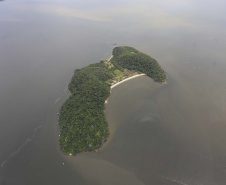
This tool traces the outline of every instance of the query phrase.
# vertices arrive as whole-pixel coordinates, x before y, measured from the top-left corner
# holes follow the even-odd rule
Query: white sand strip
[[[147,75],[143,73],[142,74],[138,74],[125,79],[119,82],[118,82],[115,84],[111,86],[111,89],[124,82],[137,77]]]
[[[107,61],[110,61],[113,57],[113,55],[111,55],[110,58],[107,59]]]

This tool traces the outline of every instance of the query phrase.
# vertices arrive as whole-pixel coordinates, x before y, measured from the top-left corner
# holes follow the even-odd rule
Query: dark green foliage
[[[116,67],[119,66],[123,67],[121,68],[126,68],[130,70],[136,70],[146,74],[146,75],[151,77],[154,81],[159,82],[164,82],[166,78],[166,76],[164,70],[158,65],[157,61],[149,56],[138,51],[133,48],[125,46],[126,47],[118,47],[114,48],[113,53],[114,60],[113,62]]]
[[[132,70],[142,72],[153,78],[155,81],[162,82],[165,80],[166,76],[164,72],[154,59],[130,47],[118,47],[113,50],[113,57],[111,60],[115,67],[108,68],[104,61],[94,64],[92,64],[84,68],[75,70],[75,72],[69,85],[69,89],[72,93],[68,100],[64,104],[61,108],[60,112],[59,121],[60,129],[61,127],[60,144],[62,149],[65,154],[75,154],[84,151],[91,151],[99,148],[108,135],[109,134],[107,122],[104,113],[104,103],[110,94],[110,86],[105,82],[108,80],[114,78],[114,70],[117,68],[123,72],[125,68]]]
[[[103,110],[105,101],[108,97],[110,93],[110,89],[109,85],[104,82],[113,77],[111,73],[106,69],[104,64],[98,63],[99,64],[94,64],[79,70],[76,70],[72,79],[69,85],[69,88],[72,94],[62,107],[60,111],[59,122],[61,128],[61,132],[60,141],[61,147],[65,154],[75,154],[84,151],[91,151],[99,148],[102,143],[108,135],[108,128],[107,124]]]

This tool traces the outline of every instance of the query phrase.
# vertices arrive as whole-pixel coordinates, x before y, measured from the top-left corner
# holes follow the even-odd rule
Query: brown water
[[[224,110],[217,110],[217,106],[210,107],[209,104],[213,104],[218,98],[212,99],[208,96],[215,92],[203,93],[206,95],[195,97],[202,92],[190,91],[188,90],[191,86],[199,88],[192,83],[186,85],[177,83],[172,77],[169,77],[167,85],[163,85],[157,84],[147,77],[139,77],[114,88],[106,108],[107,118],[110,124],[111,135],[109,140],[99,152],[68,159],[79,173],[91,182],[96,182],[96,184],[224,184],[225,180],[224,176],[225,160],[224,154],[225,150],[224,144],[225,140]],[[219,96],[219,100],[224,97],[223,91]],[[202,102],[203,106],[199,106]]]
[[[53,2],[46,0],[22,1],[6,0],[0,2],[0,139],[0,184],[9,185],[89,184],[118,184],[183,185],[226,185],[226,91],[225,18],[225,1],[154,1],[138,0],[130,1],[103,1],[99,0],[91,1],[70,0]],[[168,85],[157,84],[147,77],[139,77],[124,83],[114,88],[105,109],[111,133],[108,141],[98,153],[91,153],[73,157],[64,156],[59,149],[58,140],[57,112],[69,95],[66,89],[75,68],[80,68],[110,56],[114,44],[132,46],[158,60],[167,72],[168,78]]]

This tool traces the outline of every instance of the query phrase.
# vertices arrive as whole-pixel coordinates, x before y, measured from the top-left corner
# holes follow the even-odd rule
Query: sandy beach
[[[119,82],[118,82],[115,84],[111,86],[111,89],[124,82],[137,77],[147,75],[143,73],[142,74],[138,74],[125,79]]]
[[[106,60],[109,61],[113,58],[113,55],[112,55]]]
[[[147,75],[143,73],[142,74],[138,74],[125,79],[121,81],[116,83],[117,84],[112,85],[111,88],[112,89],[118,85],[124,82],[137,77]],[[109,96],[105,101],[105,103],[108,103]],[[110,91],[110,93],[111,93],[111,92]]]

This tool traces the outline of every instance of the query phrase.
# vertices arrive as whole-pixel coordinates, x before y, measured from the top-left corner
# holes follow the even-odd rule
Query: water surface
[[[183,0],[179,2],[174,0],[166,1],[145,0],[121,1],[104,1],[100,0],[90,1],[70,0],[53,2],[48,0],[35,1],[19,0],[21,1],[7,0],[0,2],[0,120],[0,184],[12,185],[37,184],[120,184],[191,185],[222,185],[226,183],[225,173],[226,161],[226,129],[225,72],[226,68],[225,59],[225,1],[191,1]],[[131,46],[150,55],[159,61],[160,65],[167,71],[168,79],[168,85],[157,84],[147,77],[140,77],[124,83],[114,88],[105,111],[108,119],[111,133],[108,141],[98,153],[92,153],[69,158],[61,153],[58,143],[57,113],[64,102],[68,97],[67,86],[76,68],[80,68],[110,56],[114,44]]]

